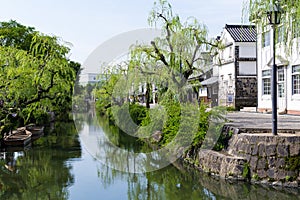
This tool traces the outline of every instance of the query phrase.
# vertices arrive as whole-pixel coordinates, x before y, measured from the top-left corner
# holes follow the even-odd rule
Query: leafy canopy
[[[37,110],[41,110],[45,112],[53,111],[57,113],[64,113],[70,109],[71,103],[71,98],[76,77],[76,73],[80,70],[80,64],[68,60],[67,56],[70,50],[69,46],[57,37],[42,34],[34,30],[34,28],[23,26],[14,21],[8,22],[0,22],[0,83],[1,119],[4,125],[9,123],[8,116],[15,114],[18,120],[25,123],[31,119],[33,115]]]

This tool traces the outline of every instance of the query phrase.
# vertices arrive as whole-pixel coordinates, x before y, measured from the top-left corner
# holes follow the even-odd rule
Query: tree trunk
[[[146,99],[146,108],[150,108],[150,98],[151,84],[148,82],[147,81],[146,87],[146,91],[145,95]]]

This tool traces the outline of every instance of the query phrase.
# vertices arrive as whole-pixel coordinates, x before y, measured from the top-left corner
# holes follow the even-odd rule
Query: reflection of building
[[[299,22],[293,21],[292,28],[291,30],[286,31],[284,25],[279,25],[277,29],[277,37],[275,46],[276,52],[275,62],[277,66],[277,106],[278,112],[292,114],[300,114],[300,56],[299,49],[300,45],[299,38],[300,35],[297,27],[299,27]],[[272,110],[271,87],[271,73],[273,65],[273,50],[272,44],[273,32],[270,26],[268,26],[263,29],[258,26],[257,47],[258,80],[258,112],[267,112]],[[287,35],[287,41],[285,41],[284,32],[285,30]]]
[[[214,64],[219,66],[218,74],[219,89],[218,98],[220,106],[232,106],[238,109],[244,107],[257,107],[257,89],[256,66],[256,33],[255,26],[247,25],[230,25],[226,24],[221,36],[218,38],[225,48],[219,51],[217,57],[214,58]]]

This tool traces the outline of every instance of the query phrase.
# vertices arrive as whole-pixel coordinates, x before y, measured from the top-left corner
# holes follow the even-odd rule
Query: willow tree
[[[210,51],[219,45],[213,41],[208,39],[208,31],[205,25],[198,22],[198,20],[192,17],[188,18],[186,21],[182,21],[178,15],[173,13],[171,5],[165,0],[160,0],[154,3],[154,7],[150,13],[148,20],[150,26],[161,29],[162,33],[161,36],[156,38],[148,45],[140,45],[133,48],[131,52],[131,63],[130,68],[140,70],[141,74],[139,78],[147,77],[158,75],[159,79],[153,82],[160,82],[159,89],[171,90],[170,83],[176,88],[182,88],[193,73],[198,70],[203,70],[203,57],[200,53]],[[147,91],[151,85],[150,85],[148,81],[154,81],[148,78]],[[134,75],[135,80],[138,78]]]
[[[67,56],[70,49],[68,44],[63,42],[58,38],[54,36],[49,36],[30,30],[30,44],[29,48],[20,46],[17,38],[11,41],[15,42],[6,43],[12,38],[11,36],[15,33],[15,29],[11,29],[11,33],[7,33],[10,29],[7,27],[4,35],[2,26],[0,50],[0,89],[1,111],[1,122],[5,131],[6,126],[12,126],[13,121],[17,122],[26,123],[35,115],[36,119],[42,115],[47,115],[47,112],[52,111],[61,114],[71,109],[71,99],[73,88],[76,78],[76,73],[75,68],[79,68],[69,61]]]
[[[269,23],[267,19],[267,13],[273,9],[275,4],[278,8],[281,13],[280,19],[281,23],[277,28],[276,35],[276,39],[280,36],[284,44],[283,47],[287,56],[291,54],[293,45],[294,38],[300,38],[300,0],[245,0],[244,17],[249,18],[250,22],[255,23],[258,27],[258,31],[262,31],[268,29]]]

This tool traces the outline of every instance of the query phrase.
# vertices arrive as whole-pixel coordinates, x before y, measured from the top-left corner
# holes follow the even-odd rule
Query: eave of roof
[[[225,28],[231,36],[235,42],[256,42],[257,38],[256,33],[256,29],[254,25],[230,25],[226,24]]]

